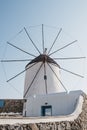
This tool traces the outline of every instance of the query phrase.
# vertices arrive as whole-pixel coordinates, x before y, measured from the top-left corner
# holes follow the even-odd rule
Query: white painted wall
[[[48,117],[44,116],[46,117],[40,117],[42,118],[38,117],[33,118],[35,117],[27,118],[26,117],[24,118],[25,117],[21,118],[23,117],[19,118],[10,117],[6,118],[7,117],[0,118],[0,123],[1,125],[10,124],[10,125],[17,124],[28,124],[32,123],[30,124],[34,123],[32,124],[37,123],[45,123],[49,122],[47,123],[52,122],[57,122],[68,121],[72,121],[76,120],[81,113],[82,112],[82,108],[84,100],[83,96],[79,96],[79,98],[74,112],[71,114],[67,116],[66,115],[64,116],[54,116]]]
[[[27,101],[24,106],[25,106],[24,110],[23,111],[23,115],[25,115],[25,110],[26,112],[26,116],[37,117],[37,116],[41,116],[41,106],[44,106],[46,102],[47,103],[49,103],[47,104],[52,106],[52,116],[64,115],[68,115],[72,113],[74,112],[72,111],[74,111],[77,104],[77,103],[79,96],[84,92],[80,91],[72,91],[69,93],[63,93],[65,92],[53,94],[44,95],[32,96],[27,99]]]
[[[31,86],[28,92],[25,97],[25,98],[29,98],[27,97],[34,95],[46,94],[45,82],[44,77],[44,66],[42,66],[41,70],[40,70]],[[60,87],[58,86],[61,86],[58,80],[55,75],[47,64],[46,62],[46,67],[47,83],[47,90],[48,94],[51,93],[57,93],[63,90],[63,91],[65,90]],[[42,63],[43,62],[39,62],[37,63],[32,67],[26,71],[25,79],[24,90],[24,94],[25,94],[33,79],[39,68]],[[56,64],[53,64],[53,65],[49,63],[52,68],[58,77],[60,78],[60,70]],[[35,63],[28,65],[27,68],[33,65]]]

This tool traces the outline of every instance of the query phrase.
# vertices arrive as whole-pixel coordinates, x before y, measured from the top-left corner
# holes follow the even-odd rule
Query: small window
[[[44,116],[51,116],[52,114],[52,106],[42,106],[41,109],[41,115]]]

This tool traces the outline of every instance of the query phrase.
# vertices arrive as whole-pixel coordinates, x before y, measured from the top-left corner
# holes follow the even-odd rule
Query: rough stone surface
[[[0,107],[0,113],[5,112],[10,113],[8,112],[12,112],[17,113],[17,112],[22,113],[23,109],[23,99],[18,100],[20,99],[16,100],[18,99],[5,99],[7,100],[3,99],[2,99],[4,102],[4,107]],[[10,106],[10,107],[9,108],[9,106]]]
[[[31,124],[25,124],[27,125],[23,124],[8,125],[0,125],[0,130],[87,130],[87,97],[84,93],[84,101],[82,109],[82,112],[77,119],[71,122],[69,121],[56,122],[50,123],[52,122],[47,123],[43,123]]]

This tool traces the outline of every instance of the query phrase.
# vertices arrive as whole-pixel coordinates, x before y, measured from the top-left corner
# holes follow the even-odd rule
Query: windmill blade
[[[14,45],[9,42],[6,43],[13,47],[25,53],[34,57],[37,57],[34,55],[29,53],[18,47]]]
[[[61,27],[53,43],[48,52],[48,56],[53,47],[56,41],[62,30],[62,29]]]
[[[33,59],[25,59],[23,60],[1,60],[0,62],[22,62],[27,61],[31,61]]]
[[[43,52],[44,54],[44,25],[42,23],[42,42]]]
[[[43,65],[43,61],[36,73],[34,77],[29,86],[24,95],[24,97],[25,97],[33,83],[38,74],[40,70]]]
[[[47,93],[47,79],[46,70],[46,66],[44,62],[44,77],[45,83],[46,95]]]
[[[27,70],[34,66],[36,64],[38,63],[36,63],[34,64],[22,71],[11,78],[6,81],[8,82],[14,79],[23,73]]]
[[[69,73],[79,77],[82,78],[84,78],[84,76],[78,74],[68,70],[61,67],[60,68],[60,69]]]
[[[75,43],[76,42],[78,41],[76,40],[64,46],[53,52],[49,54],[49,56],[63,49],[64,49],[69,46]]]
[[[27,31],[27,30],[24,26],[24,29],[28,37],[33,45],[39,53],[40,55],[41,53],[31,38],[28,32]]]
[[[87,57],[65,57],[61,58],[52,58],[55,60],[74,60],[85,59]]]
[[[51,70],[54,74],[62,86],[66,92],[68,92],[66,88],[62,82],[57,75],[50,65],[51,64],[47,63]]]

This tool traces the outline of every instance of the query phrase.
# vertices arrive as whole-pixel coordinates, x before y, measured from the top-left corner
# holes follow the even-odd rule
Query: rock
[[[81,114],[79,116],[76,120],[72,121],[68,121],[56,122],[43,123],[31,124],[21,124],[7,125],[0,125],[0,130],[87,130],[87,96],[84,96],[84,101]]]
[[[60,123],[58,126],[58,130],[63,130],[62,126],[61,125]]]
[[[70,122],[66,122],[66,130],[71,130],[71,127]]]

